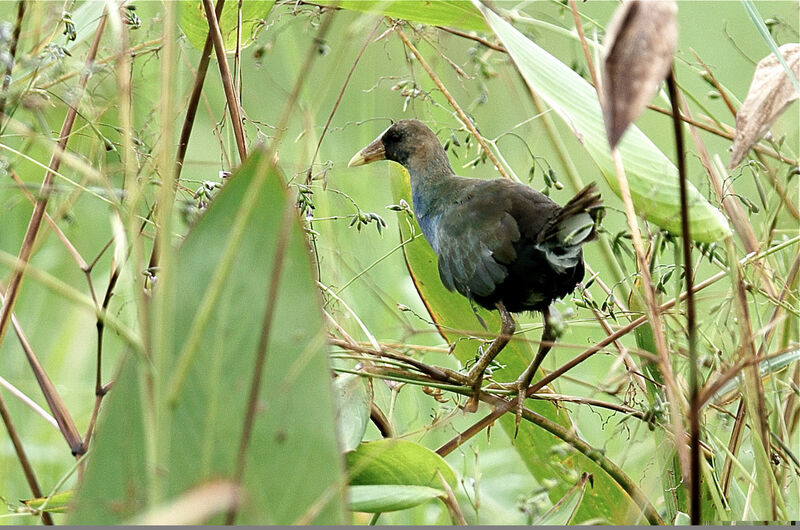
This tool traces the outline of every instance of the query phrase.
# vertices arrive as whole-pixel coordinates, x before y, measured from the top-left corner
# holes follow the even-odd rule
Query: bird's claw
[[[472,395],[467,402],[462,408],[465,412],[472,413],[476,412],[478,408],[479,400],[479,396],[476,394]]]
[[[477,411],[480,400],[481,385],[483,378],[483,374],[478,374],[477,379],[473,381],[470,385],[472,388],[473,392],[466,404],[462,407],[465,412],[473,413]]]

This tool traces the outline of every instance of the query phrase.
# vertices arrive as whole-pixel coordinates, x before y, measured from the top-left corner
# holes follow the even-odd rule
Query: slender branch
[[[58,423],[50,414],[24,393],[7,380],[0,376],[0,386],[8,391],[16,398],[20,400],[23,404],[31,409],[35,413],[44,419],[45,421],[58,430]]]
[[[52,182],[62,160],[61,154],[65,149],[71,133],[77,114],[77,102],[69,106],[59,135],[59,139],[41,186],[35,206],[25,233],[18,257],[19,266],[14,269],[5,294],[5,300],[0,311],[0,346],[3,342],[18,294],[24,273],[33,253],[34,243],[42,223],[52,188]],[[107,20],[107,14],[105,10],[97,26],[94,39],[87,54],[82,75],[78,83],[79,93],[83,93],[92,71],[91,66],[95,59]]]
[[[754,442],[753,449],[755,461],[760,469],[756,474],[770,476],[773,472],[767,457],[770,445],[769,431],[763,386],[760,376],[746,295],[741,271],[738,265],[733,265],[731,277],[733,285],[734,301],[739,329],[741,345],[740,350],[742,356],[749,357],[753,361],[748,367],[744,374],[745,383],[744,400],[748,414],[751,418],[751,429],[754,435],[760,442],[761,446]],[[765,480],[766,484],[761,484],[769,490],[766,495],[772,502],[772,519],[777,519],[775,500],[775,493],[772,488],[773,484],[772,480]],[[735,249],[731,236],[725,239],[726,248],[729,255],[734,255]],[[735,421],[744,421],[744,414]]]
[[[73,455],[79,456],[85,452],[78,430],[64,402],[52,381],[39,361],[31,345],[17,320],[16,316],[12,312],[11,322],[27,360],[34,374],[35,378],[62,435],[68,444]],[[0,292],[0,302],[7,300]],[[3,290],[0,284],[0,291]]]
[[[227,61],[226,52],[218,20],[212,4],[211,0],[203,0],[203,5],[209,26],[209,35],[212,40],[220,70],[220,74],[231,118],[232,126],[238,149],[241,163],[247,156],[246,138],[244,134],[240,103],[236,95],[235,87]]]
[[[436,470],[437,476],[446,494],[444,499],[442,499],[448,510],[453,523],[462,526],[467,526],[467,523],[465,519],[452,489],[438,468]]]
[[[187,109],[180,135],[176,157],[175,179],[179,180],[188,144],[193,128],[197,110],[202,93],[204,83],[211,57],[212,39],[212,31],[209,27],[209,32],[207,36],[197,69],[191,94],[187,103]],[[225,0],[217,0],[215,11],[218,19],[221,15]]]
[[[162,47],[162,38],[160,37],[155,39],[135,45],[128,50],[132,58],[148,53],[156,53],[160,51]],[[73,69],[68,72],[54,79],[35,85],[36,90],[47,90],[80,74],[80,70]],[[98,66],[107,64],[118,60],[117,55],[112,55],[96,60],[94,64]]]
[[[734,230],[742,242],[747,252],[758,252],[760,246],[752,226],[742,210],[741,206],[732,194],[732,185],[729,181],[724,186],[715,166],[695,127],[690,126],[690,130],[696,150],[719,201],[720,201],[733,225]],[[777,293],[772,283],[765,264],[757,264],[756,268],[760,275],[764,288],[770,296],[775,297]],[[684,98],[679,96],[682,111],[685,116],[691,117],[691,112]]]
[[[110,382],[103,386],[101,392],[95,392],[95,401],[90,419],[83,442],[84,447],[88,448],[90,442],[92,437],[99,413],[100,407],[104,397],[111,389],[114,383]]]
[[[645,516],[651,524],[663,525],[664,522],[642,491],[638,487],[623,471],[600,451],[591,446],[578,436],[574,429],[562,426],[526,408],[522,409],[522,417],[535,425],[544,429],[570,445],[595,463],[626,491],[631,498],[642,510]],[[464,439],[456,438],[456,444],[442,446],[436,452],[441,456],[445,456],[459,445],[482,430],[483,426],[476,428],[480,424],[487,425],[493,423],[504,413],[509,411],[517,406],[516,399],[507,400],[482,392],[480,396],[481,400],[495,407],[488,416],[463,433]],[[527,395],[531,395],[531,386]]]
[[[691,241],[686,168],[685,163],[685,150],[682,124],[678,118],[680,112],[674,68],[671,68],[667,78],[667,84],[673,111],[673,123],[676,146],[676,159],[678,172],[681,215],[681,236],[683,257],[684,279],[686,283],[687,298],[686,303],[689,367],[689,390],[690,472],[690,518],[693,525],[700,525],[702,515],[700,477],[701,473],[700,450],[700,424],[699,420],[701,404],[698,398],[698,364],[696,342],[696,325],[694,295],[692,291],[693,281],[693,273],[691,257]]]
[[[85,272],[90,268],[75,247],[55,222],[49,214],[45,213],[44,219],[65,247],[67,251],[75,261],[80,269]],[[13,168],[7,168],[8,172],[19,188],[32,205],[36,205],[36,199],[28,189],[24,182]]]
[[[458,104],[418,50],[414,46],[398,25],[395,30],[398,35],[406,46],[418,60],[431,79],[454,109],[464,124],[476,139],[487,156],[492,162],[502,176],[508,179],[511,178],[488,146],[485,140]]]
[[[38,483],[35,473],[28,457],[6,405],[0,391],[0,415],[14,447],[19,462],[22,467],[27,481],[32,493],[35,498],[41,498],[43,495]],[[52,518],[48,512],[42,512],[41,516],[42,520],[45,525],[53,525]]]
[[[10,58],[7,62],[6,66],[6,70],[2,85],[2,94],[0,94],[0,131],[3,127],[3,121],[5,117],[6,96],[9,89],[12,77],[12,71],[15,64],[17,48],[26,7],[26,0],[18,0],[17,18],[12,35],[12,39],[8,51]]]
[[[312,181],[312,173],[313,167],[319,153],[322,143],[335,114],[343,97],[345,91],[348,86],[353,73],[361,58],[366,48],[370,43],[375,33],[385,18],[381,17],[364,42],[355,59],[347,75],[340,91],[323,129],[318,141],[306,174],[305,184],[310,185]]]
[[[451,34],[477,42],[488,48],[505,53],[507,53],[506,48],[500,45],[491,42],[481,37],[464,32],[457,29],[451,28],[444,26],[436,26],[436,28]]]
[[[562,375],[603,349],[614,341],[619,339],[647,322],[648,316],[643,316],[638,318],[592,346],[557,369],[531,385],[526,393],[528,398]],[[441,454],[447,454],[476,434],[490,425],[506,412],[515,406],[516,402],[509,402],[497,408],[466,431],[440,447]],[[715,283],[728,275],[728,271],[720,271],[720,272],[695,285],[693,291],[697,292]],[[687,294],[683,292],[680,296],[661,305],[659,309],[663,312],[671,308],[679,301],[685,300]],[[755,257],[744,258],[741,263]]]
[[[734,137],[733,131],[719,129],[696,120],[681,113],[680,120],[689,125],[732,141]],[[798,161],[790,158],[770,148],[760,144],[755,144],[752,149],[757,152],[778,160],[791,166],[798,166]],[[662,108],[652,104],[648,104],[648,109],[672,117],[672,112],[668,109]],[[725,125],[726,129],[731,127]]]
[[[690,49],[691,52],[703,68],[708,77],[708,79],[712,84],[735,119],[737,114],[737,110],[728,96],[726,92],[713,74],[710,68],[699,56],[694,49]],[[673,112],[677,112],[675,108],[673,107]]]
[[[569,5],[573,16],[573,20],[584,55],[594,87],[600,87],[599,78],[595,68],[594,63],[591,59],[591,55],[589,49],[575,1],[576,0],[569,0]]]
[[[670,410],[670,421],[675,439],[680,441],[686,435],[680,416],[681,396],[673,371],[653,286],[642,239],[627,178],[619,150],[613,145],[611,152],[620,193],[625,209],[626,219],[634,248],[647,310],[647,314],[653,333],[657,352],[660,359],[658,365],[663,376]],[[594,69],[588,46],[579,21],[577,9],[574,0],[569,0],[587,64],[590,70],[601,109],[604,104],[601,87],[601,80]],[[688,476],[689,468],[689,459],[684,446],[678,442],[676,446],[683,476]]]

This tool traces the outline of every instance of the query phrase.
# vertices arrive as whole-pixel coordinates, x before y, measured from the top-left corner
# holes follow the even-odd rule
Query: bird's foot
[[[483,352],[478,360],[465,377],[467,382],[465,384],[472,387],[472,395],[463,408],[466,412],[476,412],[480,400],[481,386],[486,370],[494,359],[510,340],[514,333],[516,325],[511,315],[505,307],[502,302],[497,302],[496,306],[500,314],[501,322],[501,332],[485,352]]]
[[[506,383],[494,382],[487,386],[486,389],[498,389],[506,391],[513,391],[514,395],[513,399],[516,401],[515,412],[516,419],[515,422],[515,432],[514,436],[516,438],[524,410],[524,403],[527,397],[526,394],[527,390],[530,386],[530,380],[526,380],[525,374],[515,381]]]

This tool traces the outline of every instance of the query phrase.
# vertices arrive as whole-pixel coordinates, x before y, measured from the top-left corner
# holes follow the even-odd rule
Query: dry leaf
[[[780,114],[786,109],[791,102],[797,99],[800,95],[775,54],[771,53],[757,64],[746,98],[737,114],[735,135],[732,150],[732,158],[728,168],[734,168],[746,155],[754,144],[761,139]],[[800,44],[793,43],[781,46],[779,50],[796,78],[800,78]]]
[[[636,119],[655,94],[671,67],[678,36],[676,13],[677,5],[675,1],[655,1],[631,0],[618,8],[609,24],[605,40],[605,53],[603,83],[603,107],[606,129],[611,147],[615,147],[628,126]]]
[[[162,505],[152,508],[126,524],[137,525],[195,525],[204,523],[213,516],[236,508],[241,504],[244,497],[244,489],[232,482],[220,480],[199,485],[187,491]]]

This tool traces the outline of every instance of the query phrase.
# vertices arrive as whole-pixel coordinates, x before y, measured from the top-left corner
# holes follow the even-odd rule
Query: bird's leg
[[[501,321],[501,328],[500,333],[468,373],[466,377],[467,381],[472,385],[473,394],[465,405],[464,410],[468,412],[476,412],[479,402],[481,385],[483,380],[484,372],[489,365],[510,340],[515,330],[515,321],[502,302],[497,302],[496,307],[500,315]]]
[[[517,397],[516,426],[517,431],[521,420],[523,408],[527,390],[533,378],[544,359],[551,349],[557,337],[553,324],[553,313],[554,309],[550,305],[543,313],[543,323],[544,325],[539,347],[536,356],[524,372],[517,380],[515,384],[518,392]]]

